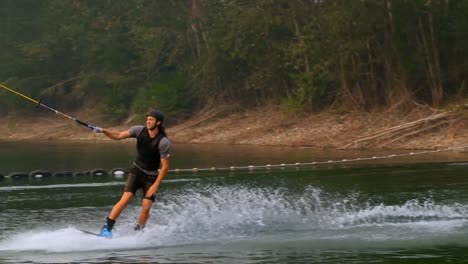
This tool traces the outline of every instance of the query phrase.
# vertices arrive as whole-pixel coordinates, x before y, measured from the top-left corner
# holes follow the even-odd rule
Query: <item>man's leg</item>
[[[143,200],[142,198],[142,209],[139,218],[138,225],[140,229],[144,228],[149,218],[150,214],[150,210],[152,206],[153,202],[153,200],[144,198]]]
[[[119,201],[113,208],[111,212],[107,218],[105,223],[101,230],[100,235],[106,237],[112,237],[112,230],[116,220],[130,201],[131,199],[134,195],[132,192],[124,192],[124,193]]]
[[[124,188],[124,192],[120,200],[114,206],[111,212],[107,218],[107,224],[109,231],[111,230],[114,224],[116,219],[117,219],[128,204],[130,202],[136,191],[141,186],[141,182],[137,180],[136,169],[132,167],[129,174]]]
[[[143,186],[143,190],[142,207],[140,215],[138,220],[138,224],[135,226],[135,230],[139,230],[144,228],[149,218],[150,214],[150,210],[155,200],[155,196],[153,194],[150,198],[146,198],[146,195],[150,187],[153,185],[157,178],[157,175],[145,175]]]
[[[116,220],[128,204],[131,200],[134,195],[132,192],[124,192],[124,193],[119,201],[113,208],[110,214],[109,213],[109,218],[113,220]]]

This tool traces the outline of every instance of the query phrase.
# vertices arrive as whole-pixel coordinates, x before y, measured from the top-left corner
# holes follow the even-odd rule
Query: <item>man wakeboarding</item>
[[[163,123],[165,118],[163,113],[159,111],[151,111],[146,116],[146,126],[139,125],[130,127],[128,130],[119,132],[97,127],[92,128],[95,132],[101,133],[114,140],[120,140],[130,138],[137,138],[137,156],[131,168],[124,188],[124,192],[121,198],[114,206],[107,218],[99,234],[101,236],[109,238],[113,236],[112,230],[118,217],[131,200],[138,189],[143,189],[142,209],[137,223],[134,229],[139,230],[144,228],[150,215],[150,210],[155,200],[155,196],[161,184],[169,169],[169,163],[171,143],[167,137]]]

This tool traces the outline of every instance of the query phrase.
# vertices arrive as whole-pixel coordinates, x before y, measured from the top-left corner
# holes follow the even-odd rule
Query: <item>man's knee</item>
[[[153,202],[151,199],[143,199],[142,204],[142,210],[148,212],[149,212],[152,206]]]

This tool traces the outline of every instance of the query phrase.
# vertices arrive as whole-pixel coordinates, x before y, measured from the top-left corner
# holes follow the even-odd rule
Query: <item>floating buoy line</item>
[[[459,147],[451,147],[443,149],[431,150],[427,150],[418,152],[414,152],[399,154],[393,154],[382,156],[376,156],[360,158],[346,159],[337,160],[317,161],[301,163],[294,163],[270,164],[257,166],[253,165],[243,166],[217,167],[203,168],[181,169],[175,169],[169,171],[180,172],[188,172],[211,171],[227,171],[242,170],[269,169],[276,168],[299,167],[315,165],[333,164],[348,163],[374,160],[395,158],[400,157],[421,155],[425,154],[458,150],[461,151],[468,151],[468,146],[463,146]]]
[[[451,147],[443,149],[419,151],[420,152],[412,152],[400,154],[393,154],[381,156],[361,157],[350,159],[331,160],[323,161],[304,162],[275,164],[241,166],[219,167],[200,168],[182,169],[172,169],[168,172],[182,173],[180,172],[192,172],[215,171],[256,170],[268,170],[276,168],[300,167],[317,165],[350,163],[364,161],[378,160],[412,156],[434,153],[452,151],[468,151],[468,146],[462,146],[458,147]],[[91,176],[95,177],[108,176],[110,175],[119,178],[126,176],[128,172],[127,170],[120,168],[116,168],[109,171],[102,169],[98,169],[82,172],[63,171],[61,172],[52,172],[40,170],[36,170],[29,172],[14,172],[7,175],[0,174],[0,181],[4,179],[16,179],[35,178],[54,177]]]
[[[29,172],[15,172],[5,175],[0,174],[0,180],[5,178],[10,179],[16,179],[35,178],[37,179],[49,177],[68,177],[89,176],[98,177],[111,175],[117,177],[123,177],[128,173],[125,169],[117,168],[110,171],[107,171],[103,169],[96,169],[89,171],[80,172],[66,171],[56,172],[52,172],[41,170],[36,170]]]

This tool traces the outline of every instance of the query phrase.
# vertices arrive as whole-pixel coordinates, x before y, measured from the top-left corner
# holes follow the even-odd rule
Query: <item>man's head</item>
[[[160,111],[155,110],[148,112],[146,115],[146,117],[151,116],[155,118],[162,123],[164,122],[164,114]]]
[[[163,123],[164,121],[164,114],[160,111],[152,110],[154,111],[151,111],[146,114],[147,120],[146,122],[148,131],[149,130],[153,130]]]

